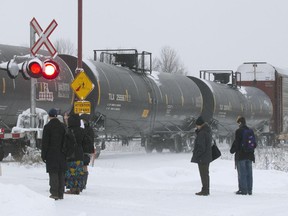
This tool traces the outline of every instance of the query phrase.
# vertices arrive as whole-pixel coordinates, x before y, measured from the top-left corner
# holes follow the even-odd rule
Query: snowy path
[[[94,167],[89,167],[90,171],[87,189],[80,195],[65,195],[64,200],[56,201],[49,199],[48,182],[48,174],[46,174],[44,165],[29,167],[13,162],[2,162],[2,175],[0,179],[0,211],[3,216],[12,216],[16,215],[27,216],[51,215],[88,216],[92,215],[127,216],[176,216],[196,215],[234,216],[251,215],[256,216],[287,215],[288,185],[288,173],[270,170],[254,170],[254,194],[250,196],[238,196],[233,193],[237,188],[236,172],[232,161],[224,160],[218,160],[212,163],[210,168],[211,188],[211,195],[207,197],[200,197],[193,195],[200,190],[200,180],[196,164],[190,163],[191,153],[173,154],[167,153],[159,154],[153,153],[148,155],[142,152],[132,153],[113,153],[104,151],[100,158],[96,160]],[[21,210],[12,208],[17,205]]]

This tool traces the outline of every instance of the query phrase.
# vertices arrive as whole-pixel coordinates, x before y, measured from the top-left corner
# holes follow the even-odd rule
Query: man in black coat
[[[46,170],[49,175],[49,179],[50,191],[51,195],[49,197],[56,200],[63,199],[63,196],[65,188],[65,172],[67,168],[65,156],[62,151],[64,138],[65,134],[65,127],[63,123],[61,123],[57,117],[57,111],[53,108],[48,112],[50,120],[44,127],[43,131],[41,156],[43,161],[46,163]]]
[[[210,194],[210,184],[209,169],[209,165],[212,160],[212,148],[211,150],[212,142],[212,133],[210,128],[206,122],[205,124],[205,122],[201,116],[196,120],[196,124],[197,130],[196,129],[197,136],[195,140],[193,154],[191,161],[198,164],[199,171],[201,179],[202,185],[202,190],[199,192],[195,194],[197,195],[201,195],[206,196]]]
[[[236,130],[235,135],[235,139],[231,147],[230,152],[231,154],[235,153],[235,163],[238,175],[238,184],[239,190],[235,193],[238,195],[245,195],[247,194],[252,195],[253,180],[252,171],[252,162],[255,162],[255,157],[254,152],[245,152],[242,147],[243,130],[248,129],[249,129],[246,124],[246,120],[243,116],[239,116],[236,121],[239,125],[239,128]]]

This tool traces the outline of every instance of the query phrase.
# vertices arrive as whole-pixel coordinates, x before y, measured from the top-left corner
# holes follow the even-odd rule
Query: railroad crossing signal
[[[71,84],[71,87],[79,99],[84,100],[91,92],[94,88],[94,85],[84,71],[81,71],[76,77]]]
[[[15,79],[18,76],[19,72],[22,73],[24,79],[28,80],[31,78],[39,78],[43,76],[46,79],[50,79],[48,80],[54,79],[58,76],[60,71],[58,63],[57,63],[49,58],[47,59],[40,59],[36,57],[34,58],[28,57],[24,62],[18,63],[17,64],[17,60],[13,59],[7,62],[0,63],[0,69],[6,70],[8,75],[11,79]]]
[[[58,25],[56,21],[53,18],[53,20],[49,25],[43,33],[43,31],[41,27],[35,18],[33,18],[30,23],[30,24],[38,35],[39,37],[37,41],[34,44],[31,49],[31,53],[35,56],[36,54],[42,46],[43,45],[45,45],[47,49],[50,53],[53,58],[57,55],[57,51],[49,39],[50,38],[48,38],[57,26]]]
[[[39,24],[35,18],[33,18],[30,23],[30,29],[34,28],[33,36],[32,38],[30,34],[30,39],[34,38],[33,39],[33,46],[31,47],[31,51],[32,57],[26,57],[23,63],[23,59],[21,64],[15,61],[15,57],[7,62],[0,63],[0,69],[6,70],[8,75],[11,79],[15,79],[18,76],[19,72],[22,72],[23,78],[27,80],[31,78],[38,78],[42,76],[47,79],[54,79],[58,76],[59,72],[59,67],[57,63],[50,59],[42,61],[38,58],[33,58],[42,46],[44,44],[51,55],[53,59],[55,56],[56,58],[57,52],[55,48],[48,38],[57,26],[57,22],[54,20],[51,22],[44,32]],[[35,38],[34,37],[35,32],[39,35],[39,39],[34,43]],[[32,33],[32,31],[29,32]]]
[[[28,75],[33,78],[38,78],[42,76],[46,79],[50,79],[48,80],[55,79],[59,74],[59,67],[57,63],[52,60],[48,59],[44,61],[39,60],[41,59],[35,58],[34,58],[27,63],[27,67],[26,67]]]

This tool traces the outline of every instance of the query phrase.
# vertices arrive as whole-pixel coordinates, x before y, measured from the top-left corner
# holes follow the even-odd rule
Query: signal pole
[[[83,2],[82,0],[78,0],[78,57],[76,73],[82,70],[82,22],[83,18],[82,14],[83,8]]]
[[[30,113],[30,127],[32,128],[36,128],[36,90],[35,86],[37,81],[36,80],[36,79],[31,77],[31,93],[30,97],[31,102]],[[32,48],[35,43],[35,33],[36,33],[33,27],[30,24],[30,46],[31,50]],[[36,139],[35,134],[32,135],[30,139],[30,145],[32,148],[36,148]]]

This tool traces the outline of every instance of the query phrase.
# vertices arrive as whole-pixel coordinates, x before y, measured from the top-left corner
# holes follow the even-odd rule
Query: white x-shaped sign
[[[58,25],[56,21],[53,18],[53,20],[49,25],[43,33],[43,31],[41,27],[35,18],[33,18],[30,23],[30,24],[38,35],[39,37],[38,39],[32,47],[31,49],[31,53],[35,56],[36,54],[42,46],[44,44],[50,53],[53,58],[57,55],[57,51],[56,49],[48,38],[57,26]]]

